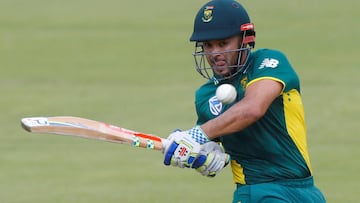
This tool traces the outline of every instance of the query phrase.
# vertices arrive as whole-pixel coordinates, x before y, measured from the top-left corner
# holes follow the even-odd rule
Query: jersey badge
[[[214,96],[210,98],[208,102],[209,103],[209,107],[210,111],[213,115],[217,116],[221,113],[222,109],[222,103],[220,102],[216,96]]]
[[[248,82],[248,78],[246,77],[245,77],[241,79],[240,82],[242,89],[245,90]]]

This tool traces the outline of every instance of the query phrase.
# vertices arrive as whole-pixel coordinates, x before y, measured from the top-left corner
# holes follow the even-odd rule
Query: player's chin
[[[231,69],[227,67],[221,66],[215,66],[217,67],[213,67],[213,69],[215,73],[215,74],[220,76],[225,77],[231,74]]]

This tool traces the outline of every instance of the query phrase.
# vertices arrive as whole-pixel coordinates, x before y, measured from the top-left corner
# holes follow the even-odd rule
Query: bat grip
[[[170,144],[169,140],[165,139],[162,138],[161,140],[163,147],[162,149],[165,150],[166,147]]]

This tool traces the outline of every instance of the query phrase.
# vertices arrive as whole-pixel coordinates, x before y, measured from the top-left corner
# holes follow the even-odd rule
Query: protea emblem
[[[203,16],[202,19],[203,22],[210,22],[213,18],[213,16],[212,15],[214,6],[206,6],[204,10]]]
[[[214,97],[213,95],[213,97],[209,99],[208,104],[209,102],[209,108],[211,113],[216,116],[220,114],[222,110],[222,104],[215,95]]]

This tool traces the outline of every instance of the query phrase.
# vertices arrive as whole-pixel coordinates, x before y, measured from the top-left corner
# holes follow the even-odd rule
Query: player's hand
[[[186,167],[190,168],[191,167],[198,156],[200,151],[200,144],[194,140],[190,134],[186,131],[180,131],[182,132],[176,131],[178,132],[174,132],[167,138],[168,142],[167,146],[165,146],[164,151],[164,163],[165,165],[169,165],[176,166],[182,168]]]
[[[199,155],[195,161],[192,166],[192,168],[194,168],[201,174],[208,177],[213,177],[218,173],[226,166],[227,166],[230,160],[230,156],[224,152],[224,150],[222,146],[215,142],[208,142],[203,145],[202,145],[200,150]]]
[[[167,139],[168,143],[164,148],[164,165],[170,165],[175,166],[183,168],[184,167],[192,167],[192,165],[199,154],[200,150],[200,145],[210,141],[208,137],[202,130],[199,125],[194,127],[189,130],[185,131],[175,130]]]

